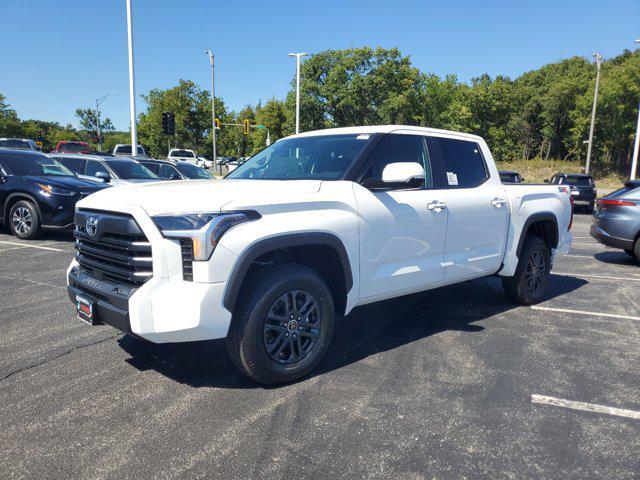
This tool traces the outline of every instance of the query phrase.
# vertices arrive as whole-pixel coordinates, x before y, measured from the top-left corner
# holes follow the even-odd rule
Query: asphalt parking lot
[[[0,478],[413,478],[634,478],[640,473],[640,269],[625,253],[598,245],[588,236],[589,215],[578,215],[574,222],[574,249],[556,263],[549,298],[536,308],[516,307],[505,299],[496,278],[484,279],[362,308],[339,322],[329,355],[312,376],[294,384],[276,388],[257,386],[232,368],[221,341],[158,347],[123,335],[108,327],[89,327],[77,321],[66,293],[64,273],[74,250],[71,235],[56,234],[27,244],[1,231],[0,242]]]

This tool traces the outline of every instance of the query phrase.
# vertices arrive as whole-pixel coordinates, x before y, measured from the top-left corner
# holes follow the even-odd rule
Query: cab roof
[[[413,131],[424,134],[453,136],[466,138],[472,140],[481,141],[482,137],[475,135],[461,132],[408,125],[375,125],[371,126],[363,126],[349,127],[331,128],[300,133],[287,138],[307,137],[312,136],[350,134],[372,134],[381,133],[385,134],[400,130],[405,131]]]

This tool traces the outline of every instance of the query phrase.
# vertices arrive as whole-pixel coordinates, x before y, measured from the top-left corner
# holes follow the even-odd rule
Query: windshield
[[[591,186],[591,181],[589,177],[579,177],[567,176],[565,182],[562,182],[570,185],[579,186]]]
[[[85,152],[89,151],[89,146],[81,143],[65,143],[67,144],[62,144],[60,145],[58,150],[62,152]]]
[[[285,139],[278,141],[254,156],[230,173],[226,178],[297,180],[304,179],[327,180],[339,180],[367,144],[371,136],[367,134],[353,135],[323,135]]]
[[[72,172],[63,165],[51,158],[44,157],[39,158],[20,156],[10,156],[1,158],[13,175],[24,176],[28,175],[41,176],[75,176]]]
[[[185,163],[180,163],[174,166],[186,177],[190,179],[210,179],[215,178],[211,174],[202,168],[191,164]]]
[[[31,148],[30,143],[24,140],[10,139],[6,139],[4,140],[0,140],[0,147],[7,148],[22,149],[26,149],[30,150]]]
[[[186,150],[173,150],[170,155],[170,156],[179,157],[188,157],[192,158],[194,157],[194,153],[190,151]]]
[[[111,169],[115,172],[118,178],[127,180],[144,179],[154,179],[159,177],[142,165],[136,162],[118,161],[109,161],[108,164]]]

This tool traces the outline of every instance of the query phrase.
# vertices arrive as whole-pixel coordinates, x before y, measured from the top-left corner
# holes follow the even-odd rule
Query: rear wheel
[[[524,243],[515,274],[510,277],[502,277],[503,288],[508,297],[513,301],[522,305],[528,305],[539,303],[543,299],[547,289],[549,281],[551,265],[551,258],[549,249],[546,243],[540,237],[528,235],[525,239]]]
[[[262,268],[247,281],[239,298],[227,339],[228,352],[236,367],[252,379],[265,384],[289,382],[306,375],[319,363],[326,351],[332,336],[334,319],[334,304],[329,288],[324,280],[313,270],[301,265],[281,264]]]
[[[13,234],[20,239],[32,239],[38,236],[40,229],[40,220],[37,209],[35,207],[30,201],[22,200],[17,202],[11,207],[9,215],[9,226]]]
[[[636,261],[640,262],[640,237],[636,240],[633,252],[633,255],[636,260]]]

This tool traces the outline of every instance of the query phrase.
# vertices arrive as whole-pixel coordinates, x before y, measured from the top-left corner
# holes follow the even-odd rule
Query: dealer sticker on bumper
[[[84,322],[91,325],[95,325],[96,323],[94,312],[95,310],[95,302],[90,301],[80,296],[76,296],[77,317]]]

